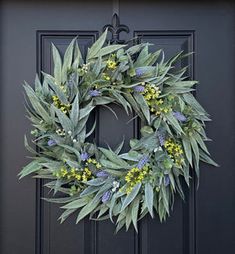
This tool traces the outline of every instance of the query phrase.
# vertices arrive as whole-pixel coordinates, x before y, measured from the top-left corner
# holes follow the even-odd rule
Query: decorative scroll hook
[[[125,43],[125,40],[120,40],[119,35],[122,32],[130,33],[128,32],[130,31],[128,26],[121,24],[120,23],[120,19],[118,15],[118,14],[115,13],[112,18],[112,20],[111,24],[108,24],[103,27],[103,31],[107,29],[111,34],[111,39],[109,41],[112,45],[112,43],[123,44]]]

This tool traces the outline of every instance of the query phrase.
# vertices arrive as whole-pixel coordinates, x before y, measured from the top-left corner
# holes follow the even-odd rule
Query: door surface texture
[[[0,214],[0,254],[173,254],[235,254],[235,153],[235,113],[235,5],[230,1],[123,1],[82,1],[62,0],[52,1],[6,0],[1,3],[1,18],[0,53],[1,125]],[[160,223],[158,218],[152,219],[148,217],[140,222],[138,235],[132,227],[127,233],[124,229],[115,236],[114,226],[110,221],[96,222],[86,219],[75,225],[75,214],[62,224],[57,220],[61,212],[58,205],[45,203],[41,198],[48,195],[41,181],[29,178],[19,181],[17,176],[22,166],[29,161],[23,142],[24,133],[30,133],[29,121],[25,118],[23,90],[21,84],[25,79],[32,85],[36,72],[44,71],[50,73],[53,69],[51,43],[54,43],[62,55],[72,39],[76,36],[82,53],[86,53],[88,47],[96,40],[104,25],[111,23],[112,14],[116,12],[119,16],[121,23],[129,27],[129,33],[121,32],[120,38],[126,40],[137,37],[142,41],[153,43],[152,50],[163,48],[167,59],[180,50],[196,52],[179,64],[183,66],[189,66],[188,76],[200,81],[196,91],[196,96],[199,101],[209,112],[213,120],[207,124],[207,135],[214,141],[208,143],[211,154],[221,167],[216,168],[201,164],[200,187],[196,189],[196,181],[192,179],[190,191],[185,186],[186,201],[176,198],[173,211],[166,222]],[[139,126],[138,121],[126,123],[133,117],[127,115],[121,108],[114,106],[119,119],[115,118],[109,110],[101,109],[97,110],[98,127],[94,137],[101,146],[109,143],[112,148],[121,142],[124,134],[127,141],[138,134]],[[128,141],[123,148],[128,150]]]

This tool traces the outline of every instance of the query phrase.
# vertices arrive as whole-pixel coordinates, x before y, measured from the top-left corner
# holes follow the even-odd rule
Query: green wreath
[[[76,38],[72,40],[65,53],[63,61],[56,47],[52,45],[54,65],[54,76],[44,73],[42,84],[37,76],[34,89],[25,82],[24,88],[26,93],[26,109],[30,120],[35,129],[30,132],[34,137],[32,141],[40,149],[32,149],[25,137],[25,146],[34,155],[33,160],[19,173],[20,179],[34,172],[36,178],[46,179],[44,185],[55,193],[60,192],[64,195],[46,198],[47,201],[63,204],[64,211],[60,217],[62,223],[71,213],[78,213],[77,223],[89,214],[91,219],[98,220],[109,219],[116,224],[117,231],[126,225],[126,230],[132,223],[137,232],[137,222],[149,213],[153,217],[157,213],[161,221],[166,219],[173,205],[175,192],[184,198],[182,179],[189,187],[192,167],[199,178],[199,160],[217,166],[210,156],[204,143],[207,139],[204,129],[205,121],[210,120],[208,115],[192,94],[197,81],[187,81],[185,75],[187,68],[178,69],[174,67],[176,62],[186,56],[182,52],[165,62],[162,49],[152,53],[148,52],[149,43],[138,44],[125,49],[126,45],[105,45],[107,31],[106,30],[87,52],[86,60],[83,59],[77,43]],[[87,130],[87,123],[90,113],[98,106],[105,106],[112,110],[107,104],[114,103],[121,105],[127,113],[133,112],[142,120],[141,138],[130,140],[130,152],[120,154],[123,142],[115,149],[99,147],[94,143],[88,142],[87,138],[92,134],[96,127],[96,121],[91,129]]]

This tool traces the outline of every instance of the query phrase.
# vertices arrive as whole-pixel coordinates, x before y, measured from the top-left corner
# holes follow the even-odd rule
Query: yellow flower
[[[110,81],[111,79],[112,78],[108,75],[104,73],[103,72],[103,77],[106,81]]]
[[[99,163],[97,163],[96,166],[97,169],[100,169],[101,168],[101,164]]]
[[[80,181],[81,179],[81,175],[78,174],[75,176],[76,180]]]
[[[170,138],[166,140],[164,146],[168,153],[170,158],[172,158],[176,166],[177,167],[181,167],[184,162],[183,154],[183,150],[181,145]]]
[[[53,103],[55,106],[56,107],[62,111],[63,113],[67,114],[71,108],[71,104],[65,104],[61,103],[61,102],[58,97],[59,96],[54,96],[56,95],[52,96]]]
[[[127,184],[126,193],[129,194],[132,190],[135,185],[142,182],[147,174],[149,170],[148,166],[144,166],[143,169],[138,169],[140,168],[135,167],[129,170],[125,177],[125,180]]]
[[[115,61],[109,60],[107,62],[107,67],[110,69],[116,69],[117,65]]]

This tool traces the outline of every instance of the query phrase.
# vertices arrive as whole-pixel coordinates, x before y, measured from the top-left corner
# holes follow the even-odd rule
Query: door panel
[[[235,9],[234,4],[222,1],[201,3],[177,2],[157,3],[146,1],[131,3],[131,1],[97,2],[89,0],[85,2],[68,0],[46,1],[41,0],[33,4],[29,1],[16,1],[10,0],[2,2],[1,53],[1,121],[1,175],[0,194],[1,220],[0,253],[7,254],[60,254],[64,253],[95,254],[153,254],[157,253],[166,254],[209,254],[232,253],[235,249],[235,216],[235,175],[233,167],[235,160],[233,154],[234,148],[234,116],[235,92],[234,31]],[[130,28],[130,34],[120,33],[121,39],[129,39],[136,36],[142,41],[154,43],[152,50],[163,48],[166,54],[166,59],[181,50],[196,52],[179,64],[183,66],[189,65],[188,77],[201,80],[196,92],[197,98],[212,116],[213,122],[207,125],[208,136],[215,141],[208,144],[212,155],[221,166],[215,169],[207,165],[202,165],[199,192],[195,188],[196,182],[192,180],[190,191],[185,186],[186,198],[185,202],[176,197],[173,213],[168,220],[161,224],[157,217],[153,220],[148,217],[140,222],[138,235],[132,229],[114,235],[114,225],[109,222],[93,222],[86,219],[75,226],[75,214],[61,225],[57,220],[61,212],[58,205],[45,203],[41,198],[47,195],[47,190],[43,188],[43,182],[25,178],[19,184],[16,175],[26,162],[23,144],[23,134],[30,131],[30,127],[24,116],[22,88],[19,84],[23,79],[32,83],[35,71],[44,71],[49,72],[53,70],[51,50],[51,43],[55,43],[62,55],[72,38],[78,36],[78,42],[83,54],[95,40],[104,25],[110,22],[113,10],[119,11],[121,22]],[[138,135],[139,125],[138,121],[127,122],[134,116],[126,114],[119,106],[112,106],[118,116],[118,121],[107,108],[97,108],[95,113],[98,123],[94,138],[100,145],[105,146],[107,142],[112,147],[118,146],[125,134],[126,141],[124,151],[128,149],[128,140]]]

